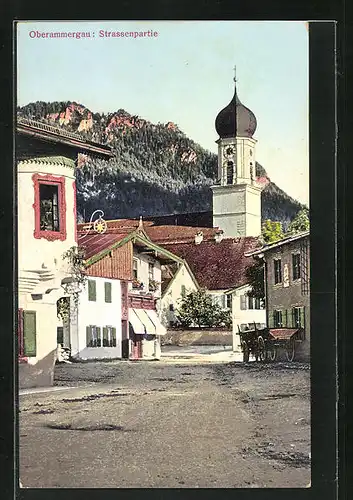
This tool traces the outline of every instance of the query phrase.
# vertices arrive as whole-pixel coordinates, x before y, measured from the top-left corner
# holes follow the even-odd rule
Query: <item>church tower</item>
[[[230,103],[216,116],[215,127],[219,137],[217,141],[218,147],[218,185],[212,186],[213,196],[213,227],[219,226],[224,232],[225,238],[233,238],[247,236],[261,236],[261,189],[256,185],[255,168],[255,153],[256,141],[253,137],[257,124],[255,115],[239,101],[236,86],[236,80],[234,76],[234,95]]]

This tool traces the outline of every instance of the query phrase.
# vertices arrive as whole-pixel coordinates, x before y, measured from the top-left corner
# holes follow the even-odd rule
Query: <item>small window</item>
[[[226,296],[226,307],[231,310],[232,308],[232,296],[233,295],[229,294],[227,295]]]
[[[185,285],[181,285],[181,296],[184,298],[186,294],[186,289]]]
[[[111,303],[112,301],[112,283],[110,282],[106,282],[104,283],[105,297],[105,302],[107,303]]]
[[[292,254],[292,272],[293,280],[297,280],[300,279],[300,254],[298,253],[296,254]]]
[[[133,279],[138,279],[138,260],[134,258],[133,261]]]
[[[88,300],[91,301],[96,301],[96,281],[94,280],[88,280]]]
[[[273,320],[274,328],[281,328],[283,327],[283,323],[282,312],[281,310],[275,310],[273,313]]]
[[[87,347],[101,347],[101,328],[94,325],[91,325],[86,327],[86,343]]]
[[[255,304],[255,299],[252,297],[248,297],[248,309],[254,309],[255,307],[254,308]]]
[[[57,327],[57,344],[63,345],[64,340],[64,336],[63,327]]]
[[[148,266],[148,272],[149,280],[152,281],[154,280],[154,265],[153,263],[149,263]]]
[[[170,303],[172,304],[169,304],[169,311],[174,312],[174,304]]]
[[[111,326],[107,326],[103,327],[103,347],[116,347],[116,328]]]
[[[282,272],[281,259],[274,259],[274,284],[277,284],[282,282]]]
[[[60,231],[59,222],[59,215],[58,192],[58,185],[43,184],[39,184],[40,210],[40,231]]]

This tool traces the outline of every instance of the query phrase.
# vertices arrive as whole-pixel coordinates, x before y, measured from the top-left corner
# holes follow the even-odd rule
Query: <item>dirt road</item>
[[[221,363],[161,362],[100,362],[83,364],[59,365],[56,372],[56,385],[73,386],[64,390],[20,396],[20,476],[24,487],[153,488],[182,488],[306,487],[310,480],[310,371],[308,365],[296,364]]]

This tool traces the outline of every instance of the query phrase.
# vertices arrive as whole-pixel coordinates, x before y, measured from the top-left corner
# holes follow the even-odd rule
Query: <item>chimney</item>
[[[224,236],[222,235],[224,234],[222,230],[216,232],[214,238],[216,242],[216,243],[220,243],[223,239]]]
[[[203,233],[204,232],[200,231],[195,234],[195,243],[196,245],[200,244],[203,240]]]

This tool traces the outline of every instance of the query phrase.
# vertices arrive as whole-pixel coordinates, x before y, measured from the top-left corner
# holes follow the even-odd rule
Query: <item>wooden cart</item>
[[[276,359],[278,350],[281,349],[285,351],[287,361],[291,362],[295,360],[295,357],[298,346],[303,341],[305,336],[305,332],[303,328],[270,328],[269,331],[269,336],[268,341],[271,345],[274,352],[274,360]]]
[[[243,361],[248,363],[250,356],[254,357],[256,361],[265,361],[268,359],[276,359],[273,356],[273,346],[269,342],[269,330],[266,328],[258,328],[255,322],[252,327],[245,330],[241,330],[238,324],[238,330],[240,338],[241,347],[243,355]]]
[[[253,327],[241,331],[238,325],[238,329],[243,357],[243,362],[248,362],[252,355],[256,361],[276,361],[279,350],[285,350],[286,359],[290,362],[294,360],[298,344],[304,340],[304,328],[258,328],[254,322]]]

